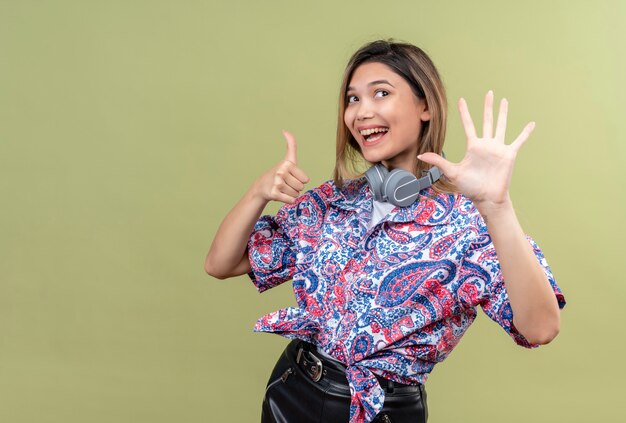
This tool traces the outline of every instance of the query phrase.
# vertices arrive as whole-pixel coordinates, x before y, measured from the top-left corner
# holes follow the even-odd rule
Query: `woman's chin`
[[[364,159],[367,161],[371,163],[378,163],[388,159],[389,158],[385,155],[381,154],[372,154],[374,153],[370,151],[363,154]]]

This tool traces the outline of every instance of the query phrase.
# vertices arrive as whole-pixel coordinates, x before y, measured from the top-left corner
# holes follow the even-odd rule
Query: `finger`
[[[485,96],[484,110],[483,123],[483,138],[489,139],[492,138],[493,132],[493,93],[490,89]]]
[[[417,156],[418,159],[424,162],[432,165],[438,167],[441,172],[447,176],[445,177],[451,178],[451,174],[453,173],[453,164],[436,153],[428,152]]]
[[[506,130],[508,109],[508,101],[504,98],[500,101],[500,105],[497,123],[496,130],[495,138],[496,138],[504,142]]]
[[[460,98],[458,105],[462,122],[463,124],[467,139],[472,139],[476,138],[476,134],[473,122],[470,115],[467,104],[463,98]]]
[[[298,197],[300,195],[299,191],[293,188],[286,183],[284,182],[277,186],[278,191],[284,194],[294,198]]]
[[[276,191],[273,196],[274,201],[278,201],[289,204],[294,204],[295,202],[295,197],[290,196],[279,191]]]
[[[290,174],[292,175],[298,180],[302,183],[305,184],[309,182],[309,178],[305,172],[296,166],[290,166],[289,169]]]
[[[291,174],[288,174],[284,179],[285,183],[292,188],[298,192],[304,189],[304,185],[301,181]]]
[[[283,129],[283,135],[287,142],[287,150],[286,155],[284,159],[294,164],[297,164],[297,154],[296,141],[293,135],[287,131]]]
[[[524,128],[520,134],[513,142],[510,146],[517,152],[526,141],[529,137],[535,127],[535,122],[529,122]]]
[[[284,196],[287,196],[291,198],[296,198],[299,196],[299,192],[291,187],[286,183],[283,175],[275,174],[274,181],[270,191],[272,199],[280,201],[286,202]]]

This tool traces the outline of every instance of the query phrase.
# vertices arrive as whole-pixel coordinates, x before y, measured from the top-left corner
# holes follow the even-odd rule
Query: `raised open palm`
[[[458,103],[460,113],[467,141],[467,149],[464,158],[458,163],[453,163],[434,153],[425,153],[419,156],[420,160],[438,167],[452,183],[456,185],[460,192],[475,203],[497,205],[505,203],[509,199],[508,191],[516,157],[519,150],[529,137],[535,126],[534,122],[528,123],[514,141],[510,144],[505,144],[505,138],[508,104],[506,99],[501,99],[495,134],[493,134],[493,92],[489,91],[486,95],[484,106],[483,131],[482,137],[478,137],[465,100],[461,98]]]

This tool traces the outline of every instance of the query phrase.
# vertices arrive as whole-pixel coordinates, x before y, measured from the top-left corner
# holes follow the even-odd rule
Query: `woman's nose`
[[[369,101],[362,101],[359,105],[356,116],[357,120],[361,120],[371,118],[373,117],[374,113],[372,105]]]

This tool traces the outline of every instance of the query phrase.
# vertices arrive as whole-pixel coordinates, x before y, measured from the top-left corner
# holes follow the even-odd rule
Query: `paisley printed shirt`
[[[429,188],[422,190],[418,201],[406,208],[396,207],[371,229],[367,229],[372,211],[373,196],[364,178],[349,180],[341,191],[330,180],[298,197],[294,204],[285,204],[275,216],[260,216],[247,244],[252,271],[248,274],[260,293],[291,279],[297,304],[265,315],[257,321],[254,331],[276,333],[290,339],[299,339],[312,343],[347,366],[346,374],[351,393],[350,423],[371,422],[384,405],[384,393],[374,374],[405,384],[424,383],[435,365],[449,355],[476,317],[478,306],[507,332],[517,344],[527,348],[536,348],[513,326],[513,315],[495,250],[483,219],[472,202],[461,194],[440,194]],[[553,289],[560,308],[565,307],[565,300],[540,249],[531,238],[527,237]]]

